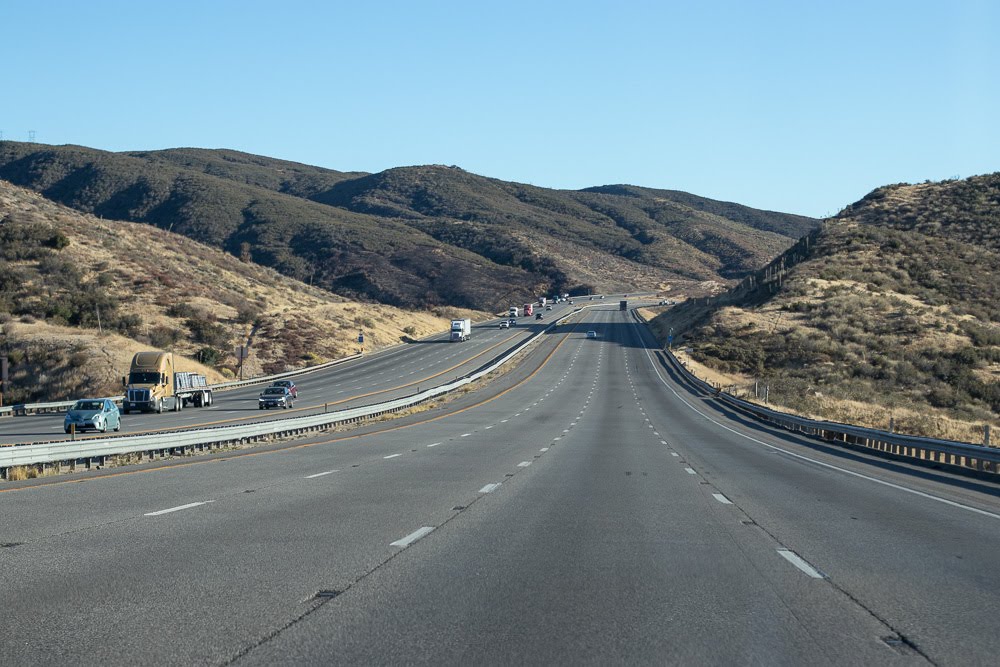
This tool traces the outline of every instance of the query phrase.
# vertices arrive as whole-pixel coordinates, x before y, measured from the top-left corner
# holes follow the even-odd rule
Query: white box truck
[[[516,306],[511,306],[509,309],[509,316],[511,317],[515,317],[515,318],[519,316],[519,308]]]
[[[471,337],[471,319],[457,319],[451,321],[451,331],[450,342],[459,342],[467,340]]]

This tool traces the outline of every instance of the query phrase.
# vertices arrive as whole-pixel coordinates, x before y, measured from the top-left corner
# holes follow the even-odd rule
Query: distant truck
[[[539,300],[539,305],[543,307],[547,305],[547,298],[545,297],[540,297]]]
[[[179,411],[186,405],[200,407],[212,405],[214,400],[205,376],[195,373],[175,371],[174,362],[172,353],[152,351],[136,353],[132,360],[128,377],[123,377],[122,382],[125,389],[122,410],[123,414],[129,414],[132,410],[161,413],[165,408]]]
[[[523,315],[526,317],[531,316],[533,313],[533,304],[528,303],[530,304],[524,304],[523,309]]]
[[[619,307],[620,311],[626,311],[627,309],[627,300],[621,300],[619,304]]]
[[[513,306],[509,308],[509,316],[512,317],[518,317],[519,315],[519,309],[517,306]]]
[[[459,342],[468,340],[471,336],[471,319],[456,319],[451,321],[451,331],[450,342]]]

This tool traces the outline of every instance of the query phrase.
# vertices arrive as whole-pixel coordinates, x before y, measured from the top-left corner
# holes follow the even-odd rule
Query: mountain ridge
[[[600,192],[552,190],[498,180],[439,165],[396,168],[377,173],[342,172],[228,150],[176,149],[114,153],[74,146],[59,147],[5,141],[0,146],[0,177],[71,207],[105,217],[149,223],[187,235],[238,256],[248,253],[253,260],[336,293],[413,308],[453,305],[493,310],[506,295],[518,300],[546,292],[620,287],[659,289],[681,282],[730,281],[761,265],[819,222],[808,218],[764,211],[687,195],[686,203],[670,200],[662,191],[638,189],[627,197]],[[593,257],[590,267],[583,266],[580,257]]]

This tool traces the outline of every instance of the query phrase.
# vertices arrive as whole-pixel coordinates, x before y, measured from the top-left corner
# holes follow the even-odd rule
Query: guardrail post
[[[890,434],[895,432],[895,426],[894,417],[890,417],[889,426],[889,430]]]
[[[324,413],[327,413],[328,411],[328,403],[324,403]]]
[[[991,434],[991,425],[987,424],[983,426],[984,433],[983,442],[984,446],[989,447],[991,446],[990,438]]]
[[[76,430],[75,425],[76,424],[71,424],[70,427],[70,431],[71,441],[75,441]]]

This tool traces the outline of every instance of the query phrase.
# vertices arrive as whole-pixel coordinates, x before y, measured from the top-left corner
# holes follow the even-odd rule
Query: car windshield
[[[272,395],[283,395],[286,390],[282,387],[272,387],[265,390],[263,394]]]
[[[129,376],[129,384],[157,384],[160,380],[160,373],[156,372],[140,372],[132,371]]]
[[[104,402],[97,400],[79,400],[72,409],[80,411],[96,411],[103,410]]]

